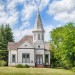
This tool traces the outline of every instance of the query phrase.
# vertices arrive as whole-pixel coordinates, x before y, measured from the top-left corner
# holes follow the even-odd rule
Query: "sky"
[[[16,42],[18,41],[26,35],[33,35],[32,32],[34,26],[37,13],[39,7],[39,9],[41,18],[43,26],[44,26],[45,32],[45,41],[49,41],[50,39],[50,34],[49,32],[53,30],[53,29],[57,27],[64,26],[66,23],[71,22],[75,23],[75,0],[0,0],[0,25],[2,24],[7,25],[5,24],[9,24],[12,30],[14,38]]]

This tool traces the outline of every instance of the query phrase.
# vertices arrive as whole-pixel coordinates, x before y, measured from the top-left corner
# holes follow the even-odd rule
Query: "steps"
[[[36,65],[36,68],[45,68],[45,66],[43,65]]]

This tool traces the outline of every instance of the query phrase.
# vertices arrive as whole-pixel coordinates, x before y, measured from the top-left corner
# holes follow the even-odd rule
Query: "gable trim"
[[[36,49],[34,48],[16,48],[19,49]]]

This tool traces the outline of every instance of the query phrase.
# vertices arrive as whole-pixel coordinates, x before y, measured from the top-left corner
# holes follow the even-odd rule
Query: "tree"
[[[13,36],[13,34],[11,29],[8,23],[7,25],[3,26],[5,25],[1,25],[0,28],[0,60],[5,60],[7,63],[8,59],[8,53],[7,48],[8,42],[13,42],[14,41]]]
[[[57,64],[55,65],[58,65],[68,69],[72,67],[73,66],[75,66],[75,25],[73,23],[69,23],[64,26],[63,27],[59,27],[55,29],[51,32],[51,38],[52,38],[51,42],[52,48],[52,52],[54,56],[55,57],[51,60],[55,59],[57,61],[53,62]]]
[[[7,25],[3,26],[5,25],[1,25],[0,30],[0,49],[3,50],[7,50],[7,46],[8,42],[13,42],[14,41],[13,36],[12,30],[11,29],[8,23]]]

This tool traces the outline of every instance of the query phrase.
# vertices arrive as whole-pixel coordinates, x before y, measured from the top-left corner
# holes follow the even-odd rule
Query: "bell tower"
[[[45,31],[43,27],[42,20],[41,22],[40,12],[38,10],[37,15],[34,27],[33,32],[33,44],[38,44],[38,46],[41,46],[39,44],[43,44],[44,42],[44,35]]]

